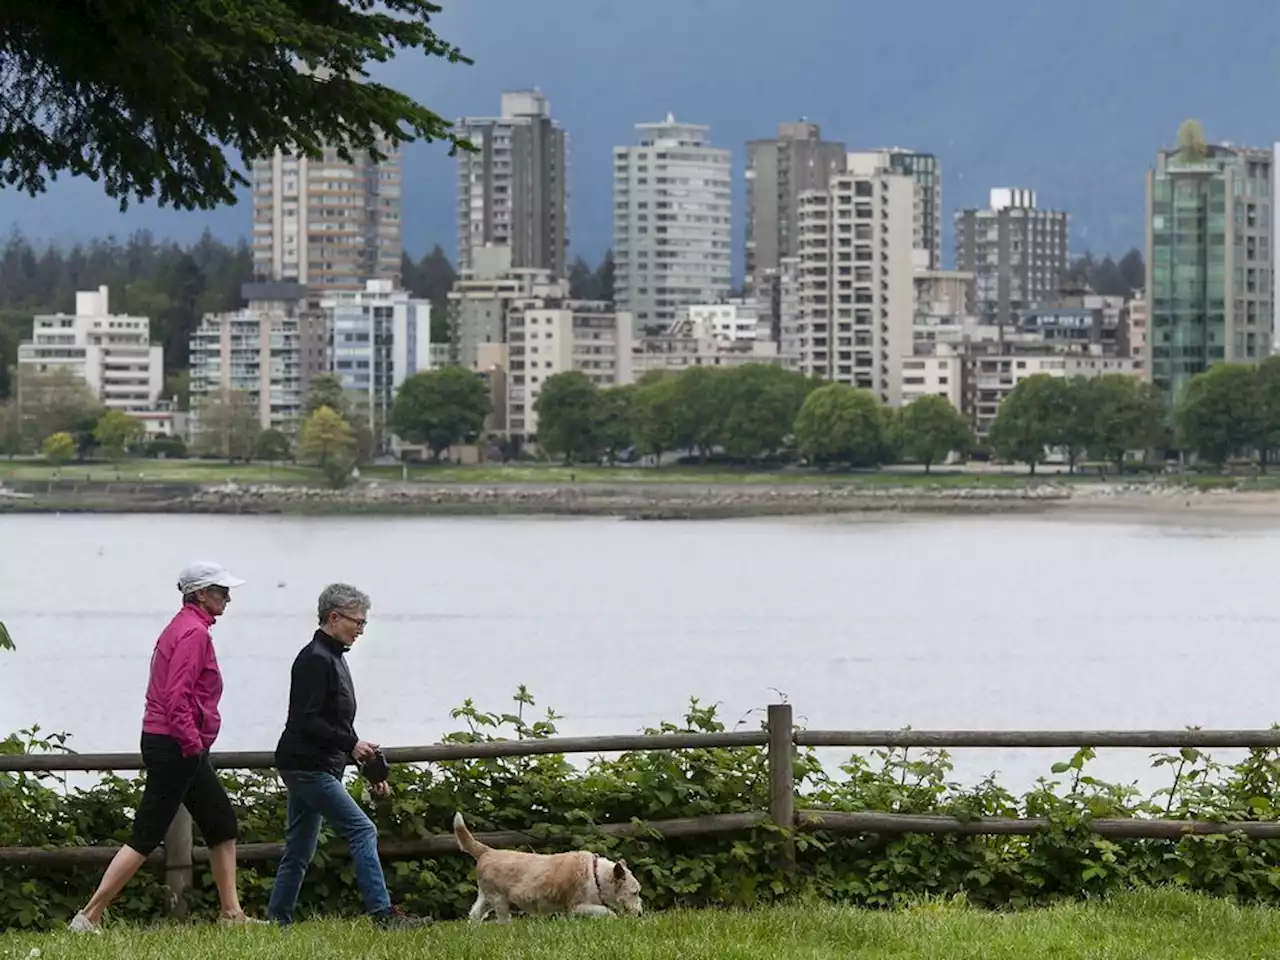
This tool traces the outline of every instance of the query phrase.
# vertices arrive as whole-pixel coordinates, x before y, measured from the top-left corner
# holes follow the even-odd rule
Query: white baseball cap
[[[210,561],[195,561],[187,566],[180,572],[177,585],[180,592],[185,596],[198,590],[213,586],[220,586],[229,589],[243,585],[246,581],[231,574],[220,564]]]

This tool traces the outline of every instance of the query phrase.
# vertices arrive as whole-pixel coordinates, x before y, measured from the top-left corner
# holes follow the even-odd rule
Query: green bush
[[[454,810],[462,810],[474,830],[544,828],[534,832],[549,850],[581,846],[626,858],[643,883],[648,908],[757,905],[797,897],[873,906],[898,905],[921,896],[961,896],[974,905],[1001,909],[1105,895],[1131,888],[1170,885],[1246,901],[1280,902],[1280,877],[1274,868],[1280,844],[1227,837],[1188,837],[1180,841],[1109,841],[1082,829],[1089,817],[1161,816],[1247,820],[1274,819],[1280,760],[1275,750],[1256,750],[1235,766],[1222,767],[1190,748],[1153,761],[1172,770],[1172,785],[1148,798],[1085,773],[1092,750],[1081,749],[1020,798],[987,779],[971,787],[953,784],[945,751],[878,750],[853,757],[837,771],[824,772],[811,750],[799,751],[796,775],[801,807],[974,816],[1044,817],[1051,828],[1035,837],[799,834],[796,875],[786,873],[777,832],[770,828],[719,838],[606,840],[589,834],[590,823],[650,820],[768,809],[768,770],[763,747],[624,754],[575,764],[560,756],[459,761],[394,768],[392,799],[374,805],[352,776],[351,787],[373,812],[384,840],[407,840],[449,832]],[[141,782],[106,775],[92,788],[68,790],[56,776],[0,774],[0,846],[120,843],[125,839]],[[61,925],[86,900],[100,876],[101,865],[74,869],[32,868],[0,870],[0,929]],[[473,863],[461,855],[385,865],[394,900],[438,918],[462,917],[473,899]],[[229,773],[224,777],[241,811],[241,843],[282,840],[286,799],[275,775]],[[513,713],[485,714],[468,701],[452,713],[467,728],[446,738],[450,742],[551,736],[559,717],[550,711],[535,723],[525,718],[534,700],[521,688]],[[350,864],[325,850],[326,834],[303,889],[302,911],[348,915],[360,909]],[[162,916],[164,900],[159,870],[135,879],[112,910],[113,918],[148,922]],[[274,872],[273,863],[241,870],[242,897],[249,912],[263,915]],[[723,730],[715,710],[693,701],[682,724],[663,724],[653,732]],[[208,871],[197,867],[192,909],[202,917],[216,913],[216,897]],[[65,739],[29,731],[4,743],[5,752],[64,748]]]

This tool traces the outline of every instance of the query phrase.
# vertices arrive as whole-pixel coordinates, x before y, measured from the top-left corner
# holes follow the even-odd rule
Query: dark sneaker
[[[408,929],[425,927],[433,923],[430,917],[419,917],[406,913],[399,905],[393,905],[388,911],[373,915],[374,922],[379,926],[390,929]]]

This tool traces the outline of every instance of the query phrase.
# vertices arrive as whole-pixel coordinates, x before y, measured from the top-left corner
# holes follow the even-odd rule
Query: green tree
[[[635,391],[634,385],[620,385],[600,390],[597,398],[595,423],[593,429],[599,449],[611,466],[615,464],[619,453],[634,442],[632,409]]]
[[[225,396],[206,399],[198,410],[196,445],[201,453],[224,458],[229,461],[251,461],[261,429],[258,405],[249,394],[243,391],[229,391]]]
[[[284,461],[290,459],[292,455],[291,445],[288,437],[279,430],[274,428],[270,428],[261,432],[258,436],[255,443],[255,458],[260,461]]]
[[[545,380],[533,407],[537,415],[537,445],[548,454],[563,456],[566,463],[593,458],[597,447],[596,429],[599,416],[599,389],[586,374],[579,371],[568,371],[552,375]]]
[[[655,466],[660,467],[663,454],[675,450],[681,441],[681,417],[679,409],[679,398],[676,391],[676,377],[663,371],[653,371],[645,375],[635,384],[631,398],[631,427],[634,440],[641,454],[655,456]]]
[[[905,405],[899,412],[896,423],[897,441],[903,455],[925,467],[926,474],[930,473],[932,463],[944,461],[952,452],[967,454],[973,442],[972,426],[945,396],[923,395]]]
[[[303,419],[308,418],[322,407],[327,407],[347,420],[351,415],[350,401],[339,376],[330,372],[313,377],[310,382],[304,402]]]
[[[735,458],[747,460],[776,453],[783,447],[792,433],[797,416],[811,387],[811,382],[804,376],[770,364],[750,363],[723,371],[720,389],[724,395],[721,441],[727,454]]]
[[[1048,374],[1035,374],[1020,381],[1002,402],[989,432],[989,442],[1002,461],[1027,463],[1033,475],[1038,464],[1044,461],[1048,447],[1061,445],[1065,430],[1067,408],[1064,404],[1065,392],[1061,379]]]
[[[118,410],[109,410],[99,418],[94,430],[94,438],[97,444],[113,462],[118,463],[123,461],[132,447],[141,442],[145,434],[145,428],[138,419]]]
[[[1261,472],[1265,472],[1274,452],[1280,449],[1280,354],[1272,354],[1260,362],[1255,372],[1257,393],[1258,433],[1256,444]]]
[[[17,403],[13,401],[0,403],[0,454],[12,457],[22,452],[22,425]]]
[[[339,489],[348,482],[356,462],[357,444],[356,438],[350,426],[337,411],[323,405],[311,414],[304,423],[299,436],[298,452],[300,458],[321,468],[332,486]]]
[[[1069,379],[1053,378],[1053,385],[1045,384],[1042,388],[1045,395],[1040,402],[1053,412],[1047,415],[1054,427],[1049,446],[1060,447],[1067,456],[1069,473],[1074,473],[1079,458],[1097,445],[1097,409],[1098,395],[1094,388],[1095,378],[1076,376]]]
[[[6,650],[13,651],[15,647],[10,634],[3,622],[0,622],[0,650]]]
[[[62,466],[74,458],[77,449],[75,439],[67,432],[57,432],[46,438],[42,445],[42,452],[46,461],[55,466]]]
[[[458,365],[449,365],[437,370],[425,371],[408,377],[397,391],[390,422],[391,429],[405,442],[428,445],[437,461],[444,450],[479,434],[491,409],[488,387],[479,376]]]
[[[1263,405],[1259,401],[1259,382],[1256,369],[1252,364],[1218,363],[1192,378],[1175,413],[1175,426],[1178,443],[1185,450],[1193,452],[1221,469],[1233,454],[1254,449],[1263,435],[1262,422]]]
[[[725,420],[729,413],[729,395],[726,387],[728,370],[701,366],[684,369],[674,378],[675,426],[678,447],[686,447],[697,452],[700,460],[705,461],[714,448],[723,442]]]
[[[1116,470],[1123,472],[1125,455],[1132,450],[1147,451],[1156,444],[1159,435],[1161,400],[1155,387],[1132,375],[1119,373],[1102,375],[1087,382],[1092,401],[1093,429],[1092,449],[1115,464]]]
[[[56,6],[18,4],[0,22],[4,101],[9,105],[4,131],[7,148],[0,153],[0,180],[34,195],[44,191],[48,179],[64,171],[102,181],[105,191],[126,206],[132,196],[184,209],[205,209],[236,202],[235,190],[250,183],[225,152],[238,151],[245,165],[278,149],[320,157],[325,144],[336,144],[343,159],[367,152],[381,160],[387,144],[445,139],[454,150],[471,146],[450,132],[450,124],[406,95],[368,79],[367,62],[390,59],[400,47],[452,62],[471,62],[433,32],[429,19],[441,9],[427,0],[383,0],[378,9],[357,0],[331,0],[315,4],[228,0],[212,5],[173,0],[153,0],[141,6],[117,3]],[[85,57],[87,49],[112,50],[110,57]]]
[[[26,450],[34,449],[43,438],[57,432],[67,432],[76,439],[78,456],[84,456],[94,446],[93,432],[103,406],[84,380],[67,368],[57,368],[46,373],[23,372],[18,387],[18,404]]]
[[[821,466],[842,463],[857,466],[872,466],[882,462],[886,451],[885,422],[880,403],[872,393],[841,383],[830,383],[816,388],[806,397],[794,424],[794,433],[799,451],[804,457]]]

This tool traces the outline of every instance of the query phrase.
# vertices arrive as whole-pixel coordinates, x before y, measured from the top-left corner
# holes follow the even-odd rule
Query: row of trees
[[[973,442],[968,422],[944,397],[925,397],[899,410],[883,406],[873,394],[842,384],[831,384],[768,364],[748,364],[731,368],[693,367],[679,373],[650,372],[634,385],[600,388],[581,372],[565,372],[547,378],[535,403],[538,446],[545,452],[572,462],[616,459],[626,449],[658,458],[667,453],[689,449],[705,460],[717,453],[740,463],[798,455],[820,465],[872,466],[906,457],[929,468],[953,452],[966,453]]]

